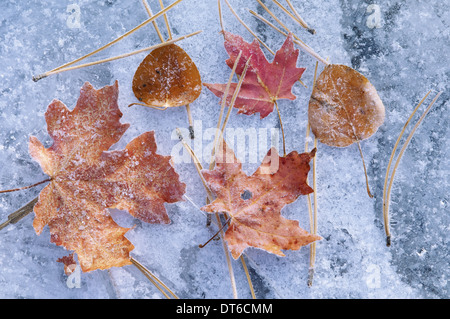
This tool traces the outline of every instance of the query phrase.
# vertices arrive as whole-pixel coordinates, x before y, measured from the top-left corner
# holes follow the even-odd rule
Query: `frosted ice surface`
[[[322,57],[354,67],[373,83],[386,107],[386,121],[375,135],[362,143],[374,199],[367,197],[361,161],[356,145],[341,150],[319,144],[317,154],[318,232],[324,239],[318,243],[313,287],[308,287],[309,247],[287,252],[284,259],[257,249],[247,249],[245,256],[258,298],[448,298],[449,230],[449,124],[448,111],[450,64],[450,12],[445,1],[378,0],[374,2],[353,0],[307,1],[292,0],[299,13],[317,32],[314,36],[297,26],[269,0],[266,4],[273,10]],[[54,99],[59,99],[72,109],[86,80],[98,88],[119,81],[119,104],[124,114],[123,121],[133,124],[115,148],[120,149],[142,132],[155,129],[159,154],[169,155],[178,142],[174,128],[187,128],[187,114],[183,106],[162,112],[142,107],[126,107],[136,101],[131,89],[134,72],[145,55],[141,54],[124,59],[48,77],[36,83],[31,78],[93,50],[131,29],[148,17],[140,0],[124,1],[11,1],[0,3],[0,163],[0,189],[7,189],[31,184],[47,178],[28,154],[28,137],[35,134],[47,146],[52,144],[47,134],[44,116],[47,105]],[[216,232],[215,226],[205,227],[206,217],[197,209],[205,203],[205,192],[192,163],[179,163],[174,165],[186,185],[190,201],[167,205],[172,225],[148,225],[135,220],[124,212],[114,211],[113,216],[120,225],[134,227],[127,235],[136,247],[132,255],[151,270],[177,294],[185,298],[232,298],[232,292],[221,241],[213,241],[204,248],[197,248]],[[33,232],[32,215],[0,231],[0,298],[159,298],[163,297],[134,266],[82,274],[69,280],[57,259],[69,253],[51,243],[47,227],[39,237]],[[197,64],[204,82],[226,83],[230,71],[223,61],[227,58],[221,38],[216,0],[185,0],[168,13],[174,37],[199,30],[203,33],[179,43]],[[386,248],[381,208],[384,175],[393,145],[411,111],[428,90],[444,92],[412,139],[398,170],[392,192],[391,215],[392,247]],[[302,50],[298,65],[307,68],[302,80],[309,86],[294,85],[297,101],[280,101],[288,151],[304,149],[308,102],[316,61]],[[193,147],[205,156],[208,141],[207,130],[216,126],[219,108],[218,99],[205,89],[191,107],[197,134]],[[275,51],[285,41],[278,33],[250,16],[247,7],[271,19],[254,1],[230,0],[236,10],[252,29]],[[158,43],[159,39],[150,24],[137,32],[88,60],[92,61],[128,52]],[[0,195],[0,220],[37,196],[42,186],[25,191]],[[238,115],[233,111],[228,128],[278,128],[276,112],[261,121],[258,116]],[[304,228],[309,229],[306,199],[300,198],[282,211],[285,218],[298,219]],[[249,41],[253,38],[237,21],[223,3],[225,30],[240,34]],[[239,298],[251,297],[241,263],[236,260],[233,264]],[[244,169],[250,175],[259,163],[245,162]],[[159,11],[155,1],[150,1],[154,12]],[[163,20],[157,22],[166,36]],[[209,162],[209,157],[203,156],[203,165]],[[259,150],[254,144],[249,150]]]

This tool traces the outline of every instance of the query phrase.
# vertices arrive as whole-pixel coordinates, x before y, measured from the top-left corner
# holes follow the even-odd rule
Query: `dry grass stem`
[[[150,23],[173,8],[183,0],[177,0],[167,7],[148,19],[143,22],[134,28],[130,30],[121,36],[112,41],[105,45],[79,58],[67,63],[60,66],[52,70],[37,76],[33,76],[33,81],[37,82],[38,81],[50,75],[58,73],[57,70],[64,69],[68,70],[67,68],[72,65],[97,53],[109,47],[123,39],[146,25]]]
[[[305,29],[312,34],[315,34],[315,30],[312,29],[308,27],[306,23],[300,16],[292,5],[290,1],[287,1],[287,2],[294,14],[293,14],[286,9],[281,3],[276,0],[272,0],[279,8],[296,22]]]
[[[369,197],[372,198],[374,197],[370,190],[369,182],[368,177],[367,171],[363,154],[361,146],[359,141],[357,141],[357,144],[360,154],[362,160],[365,177],[366,185],[367,192]]]
[[[310,28],[307,24],[301,17],[298,13],[295,8],[292,4],[290,0],[286,0],[290,8],[296,17],[298,22],[300,23],[300,25],[307,29],[307,31],[311,33],[311,34],[315,34],[316,32],[314,29]]]
[[[144,52],[149,51],[180,41],[196,35],[203,31],[198,31],[172,40],[166,42],[141,49],[114,57],[109,58],[97,61],[79,65],[65,68],[60,68],[54,71],[50,71],[44,74],[38,76],[33,79],[35,82],[45,77],[56,74],[64,72],[82,68],[100,64],[124,58]]]
[[[400,141],[406,129],[413,117],[416,112],[426,99],[431,92],[431,89],[422,99],[415,108],[404,125],[397,139],[393,149],[391,153],[390,157],[386,171],[383,190],[383,215],[385,227],[385,231],[386,235],[389,240],[387,241],[390,241],[390,234],[387,217],[385,208],[386,198],[386,193],[387,185],[389,178],[389,174],[391,167],[392,162],[394,157]],[[389,243],[388,246],[390,245]]]
[[[204,187],[207,193],[208,201],[211,202],[215,199],[203,176],[201,172],[203,168],[200,162],[194,152],[186,142],[185,142],[180,130],[178,128],[177,133],[181,142],[190,155],[193,160]],[[237,299],[238,296],[237,291],[234,273],[229,252],[225,242],[223,238],[224,238],[223,234],[223,230],[221,230],[221,237],[228,269],[234,298]],[[220,220],[220,216],[217,212],[215,215],[216,216],[217,224],[222,229],[222,224]]]
[[[282,133],[283,152],[283,157],[286,157],[286,147],[285,136],[283,124],[280,111],[278,105],[279,104],[275,101],[274,103],[276,107],[279,120],[280,126]]]
[[[228,1],[229,0],[224,0],[232,13],[236,18],[248,31],[248,32],[252,34],[254,38],[258,40],[272,55],[276,54],[271,50],[256,34],[237,14],[233,8]]]
[[[221,128],[222,136],[224,131],[230,117],[231,112],[233,108],[238,95],[247,71],[251,60],[251,56],[247,61],[239,79],[239,81],[234,92],[230,103],[229,108]]]
[[[175,299],[179,299],[176,294],[171,291],[164,283],[149,270],[139,262],[131,256],[130,260],[134,266],[135,266],[144,274],[167,299],[171,299],[172,298],[168,295],[172,295]],[[170,294],[167,294],[164,290],[165,290]]]
[[[313,160],[313,189],[314,213],[313,215],[310,193],[307,198],[308,204],[308,209],[310,221],[310,232],[313,234],[317,234],[317,218],[318,214],[317,195],[316,165],[316,161],[317,153]],[[310,246],[310,260],[308,276],[307,285],[311,287],[313,283],[314,271],[315,267],[316,247],[315,241]],[[305,148],[305,152],[308,152],[308,141],[310,130],[310,124],[308,120],[307,127]],[[316,61],[312,86],[314,90],[314,88],[316,83],[318,67],[318,62]],[[314,148],[317,148],[318,139],[314,136]]]
[[[439,92],[434,98],[425,110],[417,122],[408,136],[405,142],[400,151],[392,171],[387,191],[385,190],[387,181],[385,178],[385,187],[382,193],[386,195],[383,199],[383,214],[384,222],[386,237],[386,245],[389,246],[391,245],[391,236],[389,228],[389,204],[391,191],[393,183],[397,168],[404,153],[409,143],[417,129],[439,97],[443,92]],[[417,106],[406,123],[400,135],[398,141],[403,134],[404,130],[410,121],[415,112],[416,112],[418,108]],[[417,105],[420,106],[423,102],[426,97]],[[394,151],[390,158],[394,158],[393,157]],[[390,169],[390,163],[389,167]]]
[[[241,57],[242,53],[242,51],[240,51],[238,55],[234,64],[227,83],[222,99],[221,104],[221,108],[219,113],[219,117],[217,125],[213,144],[214,146],[211,155],[211,157],[209,169],[212,170],[214,166],[215,161],[214,160],[215,152],[218,145],[219,135],[220,134],[222,138],[223,136],[223,131],[220,130],[220,125],[221,125],[225,107],[226,105],[227,98],[229,93],[229,89],[231,85],[236,69]]]
[[[164,13],[163,18],[164,16],[164,20],[168,34],[168,40],[171,40],[172,38],[172,33],[170,25],[168,18],[167,13]],[[159,0],[160,6],[163,11],[164,9],[164,4],[162,0]]]
[[[156,32],[160,40],[160,42],[164,42],[164,39],[162,34],[156,22],[157,21],[152,21],[152,23]],[[142,0],[144,6],[150,18],[153,17],[153,14],[151,9],[146,0]]]
[[[15,224],[16,223],[29,214],[33,211],[35,204],[38,202],[39,198],[38,196],[31,201],[16,211],[12,213],[8,216],[8,220],[0,224],[0,230],[11,224]]]
[[[301,49],[319,61],[324,64],[328,66],[329,62],[323,58],[313,50],[307,45],[288,29],[287,33],[283,31],[277,27],[272,23],[260,15],[255,12],[251,10],[248,11],[252,14],[252,15],[260,20],[278,32],[284,35],[284,36],[288,36],[289,31],[293,35],[294,39],[294,43],[298,45]]]

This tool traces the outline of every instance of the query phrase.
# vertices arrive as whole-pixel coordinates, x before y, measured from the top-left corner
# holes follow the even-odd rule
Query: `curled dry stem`
[[[401,149],[398,156],[393,168],[387,189],[386,189],[388,178],[387,178],[393,158],[399,142],[407,126],[418,109],[419,107],[424,101],[430,92],[428,92],[426,96],[422,99],[418,105],[414,110],[408,119],[403,128],[397,140],[390,158],[384,184],[383,195],[383,214],[384,224],[386,236],[386,245],[389,247],[391,244],[391,235],[389,227],[389,205],[391,190],[393,183],[395,175],[397,169],[401,159],[409,143],[415,133],[417,129],[439,97],[443,93],[441,92],[437,93],[437,94],[430,103],[414,126]]]

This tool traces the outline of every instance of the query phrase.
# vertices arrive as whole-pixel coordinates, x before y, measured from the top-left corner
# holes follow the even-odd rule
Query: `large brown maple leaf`
[[[241,36],[224,31],[225,43],[225,49],[230,57],[226,62],[231,69],[233,67],[240,51],[242,53],[236,69],[236,74],[241,75],[248,60],[251,58],[249,68],[246,74],[234,105],[242,113],[249,115],[260,112],[260,118],[264,118],[271,113],[277,100],[284,99],[295,100],[296,96],[291,91],[293,86],[301,77],[305,69],[296,67],[299,51],[298,49],[294,49],[292,35],[289,35],[282,46],[276,53],[274,59],[271,63],[267,60],[257,40],[255,40],[251,43],[246,42]],[[227,84],[203,84],[217,96],[222,98],[226,88]],[[229,106],[237,84],[232,82],[227,99]]]
[[[280,157],[274,147],[269,151],[259,168],[251,176],[247,176],[242,170],[242,164],[236,159],[232,150],[223,141],[221,151],[216,156],[216,167],[212,170],[203,170],[202,174],[211,189],[217,197],[212,203],[201,208],[207,212],[227,212],[231,218],[230,224],[225,234],[225,239],[232,254],[233,258],[237,259],[247,247],[256,247],[284,257],[281,249],[297,250],[301,247],[322,238],[300,228],[298,221],[290,220],[281,216],[281,209],[286,205],[295,201],[299,196],[311,193],[313,189],[307,185],[306,180],[310,168],[309,162],[315,155],[315,148],[312,152],[300,154],[295,151],[291,152],[285,157]]]
[[[107,150],[120,139],[130,125],[119,123],[122,116],[117,103],[118,95],[118,81],[97,91],[88,82],[83,86],[76,106],[71,112],[61,101],[53,100],[45,114],[49,133],[54,145],[46,149],[36,137],[31,137],[29,147],[31,156],[39,162],[44,172],[50,176],[50,183],[41,191],[38,203],[34,206],[35,217],[33,225],[39,235],[46,224],[50,226],[51,241],[77,253],[82,271],[88,271],[126,265],[131,263],[129,253],[134,247],[124,236],[129,229],[118,226],[109,214],[108,208],[127,210],[130,214],[143,221],[151,223],[170,223],[164,206],[164,202],[171,203],[181,200],[185,190],[185,185],[179,181],[179,177],[169,162],[171,157],[156,154],[156,144],[153,131],[144,133],[130,142],[124,150],[116,151]]]

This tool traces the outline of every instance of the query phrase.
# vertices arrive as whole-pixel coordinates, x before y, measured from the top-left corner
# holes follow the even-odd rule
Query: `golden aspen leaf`
[[[318,77],[309,102],[308,118],[314,135],[323,143],[330,146],[345,147],[368,138],[373,135],[384,122],[385,114],[385,108],[374,86],[370,83],[368,79],[354,69],[344,65],[330,64],[325,67],[322,73]]]
[[[149,54],[146,57],[139,66],[134,76],[132,86],[133,91],[137,99],[143,103],[150,106],[163,107],[176,107],[190,104],[198,98],[201,92],[201,78],[198,70],[195,64],[186,52],[181,48],[173,43],[154,50]]]

